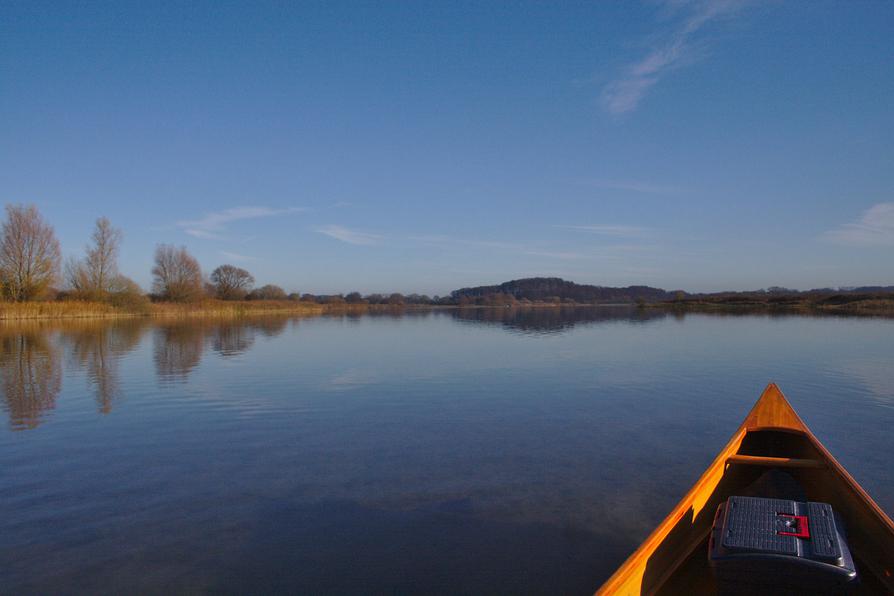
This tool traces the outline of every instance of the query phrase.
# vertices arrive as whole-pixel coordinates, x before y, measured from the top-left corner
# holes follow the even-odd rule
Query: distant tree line
[[[120,273],[117,262],[124,235],[104,217],[99,218],[81,257],[71,258],[62,267],[60,246],[54,231],[34,206],[6,205],[4,219],[0,225],[0,299],[16,302],[53,299],[68,299],[98,301],[133,308],[144,307],[150,300],[187,303],[204,299],[292,301],[330,305],[366,305],[396,307],[420,305],[495,306],[522,306],[532,304],[571,304],[636,303],[701,299],[734,302],[756,297],[781,302],[799,297],[882,294],[894,293],[894,286],[880,286],[799,291],[781,287],[745,292],[722,292],[710,294],[690,294],[681,290],[669,291],[648,286],[611,287],[580,284],[558,278],[529,278],[509,281],[498,285],[461,288],[446,296],[392,293],[363,295],[356,291],[345,294],[323,295],[288,293],[280,286],[269,284],[254,288],[255,278],[249,271],[231,264],[221,264],[206,278],[197,259],[182,246],[159,244],[155,250],[151,293],[146,295],[134,281]]]
[[[330,295],[287,293],[282,287],[272,284],[255,287],[255,278],[248,270],[231,264],[221,264],[206,278],[198,261],[185,247],[161,244],[156,247],[152,270],[152,287],[148,296],[134,281],[120,273],[117,263],[124,234],[105,217],[99,218],[81,257],[71,257],[63,265],[60,246],[52,226],[48,224],[34,206],[6,205],[5,218],[0,226],[0,299],[15,302],[58,299],[106,302],[116,305],[133,307],[146,305],[150,300],[186,303],[211,298],[222,300],[253,300],[296,301],[335,305],[426,305],[446,303],[442,298],[415,294],[403,295],[398,293],[362,295],[358,292]]]
[[[542,278],[538,277],[515,280],[492,286],[481,286],[459,289],[451,293],[450,302],[459,305],[510,306],[532,304],[585,304],[679,302],[708,299],[718,302],[731,302],[757,299],[769,302],[783,302],[824,296],[829,297],[840,295],[865,298],[874,295],[888,295],[894,293],[894,286],[871,286],[840,288],[822,288],[802,291],[776,286],[758,290],[738,292],[692,293],[679,290],[672,291],[646,286],[613,287],[579,284],[559,278]]]

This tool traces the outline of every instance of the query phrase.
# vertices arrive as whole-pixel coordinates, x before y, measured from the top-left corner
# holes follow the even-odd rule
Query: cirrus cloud
[[[828,240],[842,245],[859,246],[887,246],[894,245],[894,203],[879,203],[865,210],[858,221],[844,224],[833,230],[826,232],[824,236]]]
[[[226,209],[222,211],[205,214],[202,218],[194,220],[182,220],[175,223],[176,227],[181,229],[187,234],[200,239],[222,239],[222,234],[226,229],[228,224],[241,220],[256,219],[303,212],[307,209],[294,207],[284,208],[273,208],[261,206],[244,206]]]
[[[622,75],[605,86],[602,93],[602,103],[606,110],[613,115],[621,115],[635,110],[648,92],[655,85],[669,72],[693,61],[698,53],[694,51],[694,37],[709,23],[722,17],[728,17],[738,12],[746,2],[742,0],[678,0],[666,3],[672,9],[688,9],[686,16],[676,21],[670,29],[656,36],[656,40],[644,57],[626,67]]]
[[[317,229],[316,231],[329,237],[348,244],[368,246],[379,244],[383,240],[383,236],[349,229],[338,225],[329,225]]]
[[[227,251],[223,251],[223,250],[218,253],[222,256],[235,262],[251,262],[259,260],[255,257]]]

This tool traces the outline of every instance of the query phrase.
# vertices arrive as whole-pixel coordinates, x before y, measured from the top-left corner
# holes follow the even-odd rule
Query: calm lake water
[[[221,593],[592,593],[679,499],[731,435],[768,381],[776,381],[817,435],[889,513],[894,511],[894,321],[877,319],[646,314],[624,309],[443,311],[299,319],[277,318],[237,322],[82,322],[0,326],[0,593]]]

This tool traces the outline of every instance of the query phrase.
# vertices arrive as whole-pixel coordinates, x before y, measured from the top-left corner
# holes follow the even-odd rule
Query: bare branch
[[[6,205],[7,218],[0,227],[0,285],[6,297],[14,301],[32,300],[41,297],[57,281],[60,264],[60,248],[52,227],[45,223],[35,206]]]
[[[185,247],[178,248],[171,245],[162,244],[157,247],[155,255],[155,265],[152,270],[154,278],[152,290],[166,300],[182,302],[196,300],[202,297],[203,285],[201,269],[197,260],[188,253]]]
[[[239,300],[244,298],[255,281],[252,275],[244,269],[226,264],[215,269],[210,276],[211,281],[214,285],[215,293],[218,298],[225,300]]]

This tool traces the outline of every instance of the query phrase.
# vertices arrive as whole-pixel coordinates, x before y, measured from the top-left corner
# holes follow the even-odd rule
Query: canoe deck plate
[[[789,500],[748,497],[731,497],[729,501],[722,543],[725,548],[732,550],[758,552],[836,560],[842,557],[832,508],[828,504],[815,502],[801,503]]]

